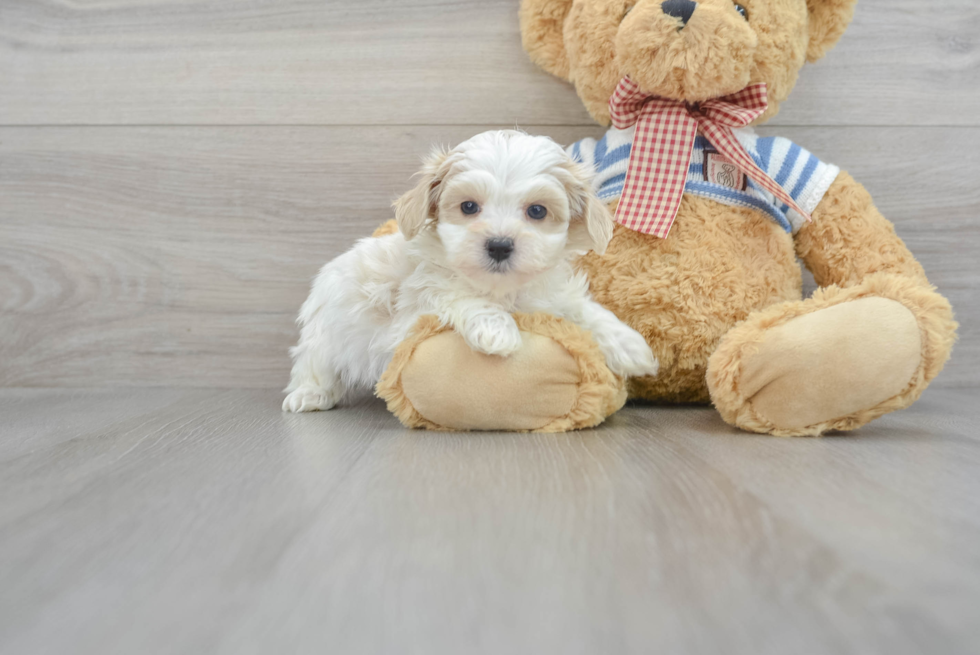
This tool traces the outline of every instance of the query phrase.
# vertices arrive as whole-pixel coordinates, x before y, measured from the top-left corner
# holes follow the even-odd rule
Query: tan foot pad
[[[783,430],[795,430],[835,420],[875,406],[901,393],[907,386],[920,365],[921,357],[920,332],[913,312],[896,301],[875,296],[847,302],[797,317],[764,333],[755,354],[747,355],[743,361],[740,385],[741,391],[760,417]]]
[[[516,313],[515,318],[522,333],[523,346],[516,354],[505,358],[473,352],[456,332],[439,324],[435,316],[422,317],[409,338],[401,344],[377,388],[378,395],[386,400],[389,408],[406,426],[442,430],[492,430],[558,432],[595,426],[624,405],[626,398],[625,383],[609,371],[598,348],[586,332],[566,321],[544,314],[524,315]]]

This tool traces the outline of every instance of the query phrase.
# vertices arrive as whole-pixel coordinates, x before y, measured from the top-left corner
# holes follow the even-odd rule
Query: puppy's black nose
[[[665,14],[679,19],[686,25],[697,8],[697,3],[692,0],[665,0],[661,6]]]
[[[509,258],[513,252],[514,248],[514,241],[510,238],[491,238],[486,243],[486,248],[490,258],[497,262],[501,262]]]

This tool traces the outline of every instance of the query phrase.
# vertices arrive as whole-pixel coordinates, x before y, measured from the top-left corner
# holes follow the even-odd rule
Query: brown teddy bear
[[[629,396],[660,402],[713,402],[726,422],[747,430],[778,435],[817,435],[829,430],[850,430],[915,401],[948,359],[957,330],[949,304],[928,282],[923,270],[859,182],[786,139],[757,137],[750,127],[773,117],[789,95],[805,62],[818,60],[838,41],[850,21],[856,0],[536,0],[523,0],[520,11],[523,42],[532,59],[548,72],[573,83],[586,108],[599,123],[615,125],[601,140],[588,139],[571,147],[572,154],[598,168],[597,188],[620,222],[606,253],[582,258],[596,299],[645,336],[662,364],[658,377],[629,380]],[[427,334],[423,328],[400,352],[378,390],[408,426],[563,430],[595,424],[623,404],[614,380],[592,361],[589,391],[568,394],[603,397],[575,420],[559,414],[566,405],[535,408],[534,400],[507,393],[511,383],[525,389],[554,387],[555,349],[527,353],[532,361],[502,371],[494,358],[467,362],[466,375],[484,390],[476,395],[444,383],[466,347],[446,340],[415,363],[413,358]],[[804,301],[798,257],[813,274],[820,289]],[[424,420],[408,396],[426,403],[441,420]],[[415,365],[414,388],[406,397],[402,376]],[[500,422],[515,402],[523,403],[519,419]],[[537,339],[562,343],[560,338],[538,328]]]

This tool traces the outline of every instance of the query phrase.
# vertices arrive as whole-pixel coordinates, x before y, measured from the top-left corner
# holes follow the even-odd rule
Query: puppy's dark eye
[[[738,13],[746,20],[748,20],[748,13],[747,9],[743,6],[739,4],[735,4],[735,8]]]
[[[472,201],[466,201],[461,204],[460,208],[463,214],[471,215],[479,212],[480,208],[478,204]]]
[[[528,207],[527,212],[526,211],[528,217],[535,220],[540,220],[544,219],[547,215],[547,210],[544,206],[538,205],[532,205]]]

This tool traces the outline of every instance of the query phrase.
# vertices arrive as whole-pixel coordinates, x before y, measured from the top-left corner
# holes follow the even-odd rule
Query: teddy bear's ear
[[[812,63],[823,57],[839,40],[851,21],[857,0],[807,0],[809,15],[809,43],[807,53],[807,60]]]
[[[572,0],[522,0],[520,8],[520,20],[523,46],[533,62],[549,73],[569,81],[569,64],[564,44],[563,32],[565,19],[572,4]]]

